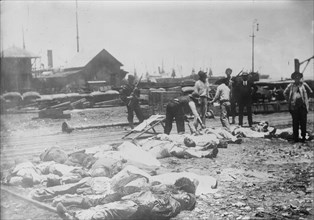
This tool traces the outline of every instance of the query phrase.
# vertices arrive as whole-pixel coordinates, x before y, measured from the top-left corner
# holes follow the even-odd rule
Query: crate
[[[151,91],[149,95],[149,105],[152,106],[152,113],[155,114],[165,114],[165,106],[172,100],[182,95],[182,92],[180,91]]]

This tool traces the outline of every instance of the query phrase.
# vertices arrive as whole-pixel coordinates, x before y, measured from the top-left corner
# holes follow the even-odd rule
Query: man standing
[[[206,123],[206,115],[208,103],[209,91],[209,84],[207,80],[207,76],[206,72],[200,71],[198,72],[199,80],[195,82],[194,91],[196,93],[200,96],[200,103],[199,107],[200,111],[200,115],[203,125],[207,124]]]
[[[253,83],[250,79],[249,81],[249,75],[247,72],[243,72],[241,76],[242,76],[242,81],[241,79],[240,84],[238,90],[238,94],[239,114],[239,125],[242,126],[243,126],[243,117],[244,107],[246,107],[247,114],[249,127],[251,127],[253,123],[252,114],[252,99],[253,87]]]
[[[306,83],[301,81],[301,78],[303,78],[303,74],[299,72],[299,68],[297,68],[295,72],[291,74],[291,79],[295,80],[294,81],[294,82],[288,85],[284,92],[284,94],[289,105],[289,110],[291,114],[292,118],[293,128],[293,138],[295,142],[299,142],[299,126],[301,129],[302,142],[305,142],[306,138],[307,112],[308,114],[309,106],[309,101],[308,97],[307,90],[311,93],[313,93],[311,89]]]
[[[128,82],[127,84],[122,86],[120,90],[120,97],[122,101],[126,104],[128,116],[127,117],[129,124],[132,129],[134,128],[133,117],[134,119],[134,112],[133,114],[134,111],[140,123],[143,122],[144,118],[143,114],[140,107],[139,102],[140,90],[136,87],[135,82],[135,78],[133,75],[129,75],[128,78]]]
[[[227,86],[229,82],[230,81],[226,78],[225,78],[222,83],[217,88],[217,90],[214,98],[211,102],[210,100],[210,104],[212,104],[216,101],[219,100],[221,112],[220,117],[221,122],[223,127],[230,129],[230,126],[228,118],[228,114],[230,111],[230,105],[231,107],[230,100],[230,88]]]
[[[232,121],[231,124],[235,124],[236,108],[236,100],[235,95],[233,91],[233,79],[231,78],[232,70],[231,68],[227,68],[225,72],[226,75],[227,85],[229,87],[230,91],[230,111],[228,115],[228,120],[230,115],[232,117]]]
[[[191,94],[186,96],[182,96],[175,99],[168,103],[167,107],[166,108],[166,115],[164,133],[169,135],[172,129],[173,118],[174,120],[175,118],[178,133],[184,133],[185,131],[185,127],[184,123],[186,116],[186,114],[192,113],[194,116],[194,120],[193,125],[190,129],[194,132],[196,132],[198,121],[200,121],[200,117],[197,111],[197,109],[196,105],[198,105],[200,99],[198,93],[194,92]],[[204,127],[202,123],[201,122],[202,127]]]

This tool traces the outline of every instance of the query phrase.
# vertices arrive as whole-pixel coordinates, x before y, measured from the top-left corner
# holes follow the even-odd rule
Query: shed
[[[64,69],[48,76],[39,77],[47,82],[51,82],[51,86],[58,87],[57,89],[68,87],[77,89],[82,88],[87,86],[87,82],[94,81],[106,81],[110,87],[117,87],[121,85],[123,79],[127,73],[127,72],[120,68],[124,65],[120,62],[107,51],[103,49],[95,55],[90,52],[85,52],[83,51],[78,53],[68,62],[66,64]]]
[[[24,49],[13,46],[1,52],[1,92],[8,91],[14,91],[23,92],[31,90],[32,84],[31,86],[32,78],[32,70],[33,60],[40,57],[39,56],[31,52]]]

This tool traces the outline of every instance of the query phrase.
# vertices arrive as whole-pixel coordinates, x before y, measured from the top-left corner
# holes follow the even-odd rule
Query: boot
[[[218,153],[218,149],[216,146],[211,152],[212,153],[210,153],[204,157],[206,158],[210,158],[211,159],[216,158],[216,157]]]
[[[275,135],[277,129],[275,127],[269,134],[273,136]]]
[[[302,137],[302,140],[301,138],[300,142],[305,143],[306,141],[306,137]]]
[[[133,122],[129,122],[129,125],[131,129],[134,129],[134,123]]]
[[[217,146],[219,148],[227,148],[228,146],[228,141],[223,140],[219,140],[219,142]]]

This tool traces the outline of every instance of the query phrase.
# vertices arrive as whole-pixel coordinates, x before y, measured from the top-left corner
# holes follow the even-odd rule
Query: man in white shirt
[[[227,84],[230,89],[230,101],[231,105],[230,110],[230,114],[232,118],[232,120],[231,124],[235,124],[236,110],[236,98],[234,94],[233,93],[233,78],[231,77],[232,71],[232,69],[231,68],[227,68],[225,72],[226,76],[227,81],[228,79],[228,84]]]
[[[226,85],[230,82],[229,81],[228,79],[224,79],[222,84],[220,84],[217,88],[217,90],[214,98],[211,102],[210,100],[210,104],[212,104],[216,101],[219,100],[221,112],[220,117],[221,122],[223,127],[227,128],[228,130],[230,127],[230,126],[228,118],[228,114],[230,111],[231,104],[230,103],[230,88]]]
[[[200,103],[199,107],[200,111],[200,116],[203,124],[205,127],[206,121],[206,115],[208,103],[209,91],[209,84],[207,80],[207,76],[206,72],[200,71],[198,72],[199,78],[199,80],[195,82],[194,91],[195,92],[200,96]]]

